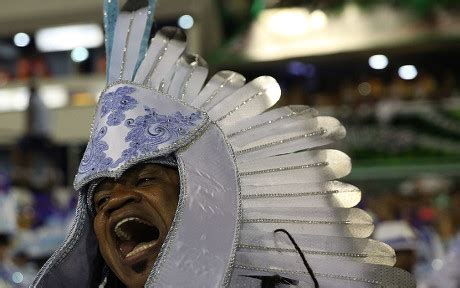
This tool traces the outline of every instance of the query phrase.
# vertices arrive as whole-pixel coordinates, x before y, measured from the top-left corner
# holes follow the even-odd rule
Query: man
[[[148,43],[155,1],[130,1],[119,11],[117,0],[106,0],[105,5],[107,64],[107,87],[102,93],[97,107],[90,139],[73,184],[80,195],[74,227],[67,240],[39,272],[32,287],[94,287],[102,283],[112,288],[122,284],[128,287],[269,287],[281,284],[302,287],[367,287],[371,283],[392,287],[414,287],[411,277],[404,272],[390,267],[394,262],[394,253],[386,245],[367,239],[373,228],[371,218],[361,210],[353,208],[360,200],[360,192],[356,187],[333,180],[347,175],[351,168],[349,158],[337,150],[317,149],[345,136],[345,128],[334,118],[317,116],[316,110],[302,106],[283,107],[263,113],[275,104],[281,93],[279,86],[272,77],[260,77],[246,84],[243,75],[229,71],[219,72],[205,84],[208,71],[203,60],[198,56],[185,55],[185,35],[178,29],[164,28]]]
[[[93,198],[93,203],[96,213],[94,220],[94,230],[100,246],[100,251],[111,271],[115,273],[117,278],[133,287],[142,287],[145,283],[173,221],[177,206],[179,194],[179,175],[175,168],[154,164],[142,164],[129,169],[119,180],[107,179],[102,181],[96,186]]]

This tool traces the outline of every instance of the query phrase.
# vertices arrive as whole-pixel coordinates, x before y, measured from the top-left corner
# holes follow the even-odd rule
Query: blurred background
[[[449,0],[160,0],[157,6],[156,27],[178,26],[185,30],[189,41],[189,52],[201,54],[207,59],[211,74],[224,69],[237,70],[249,80],[260,75],[271,75],[279,81],[284,93],[279,105],[301,104],[314,106],[322,114],[336,117],[347,127],[348,137],[336,146],[352,157],[354,166],[352,173],[343,180],[358,186],[364,192],[361,207],[370,212],[378,224],[374,236],[394,247],[398,254],[398,266],[415,273],[419,287],[460,287],[460,233],[460,41],[460,1]],[[40,0],[0,1],[0,287],[26,287],[40,267],[64,239],[73,216],[77,196],[70,187],[89,135],[89,129],[97,100],[105,82],[105,58],[103,45],[102,0]]]

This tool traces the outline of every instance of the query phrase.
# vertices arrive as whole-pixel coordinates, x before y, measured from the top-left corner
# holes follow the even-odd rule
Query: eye
[[[106,195],[101,195],[95,198],[95,208],[98,209],[102,208],[110,199],[110,195],[108,194],[104,194]]]
[[[155,183],[156,182],[156,178],[154,177],[142,177],[138,179],[136,183],[136,187],[142,187],[151,185]]]

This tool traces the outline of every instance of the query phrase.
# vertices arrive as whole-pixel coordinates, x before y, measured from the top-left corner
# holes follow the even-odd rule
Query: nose
[[[142,196],[138,193],[132,189],[130,189],[123,184],[116,184],[110,198],[107,203],[105,207],[106,212],[111,213],[131,203],[136,203],[142,201]]]

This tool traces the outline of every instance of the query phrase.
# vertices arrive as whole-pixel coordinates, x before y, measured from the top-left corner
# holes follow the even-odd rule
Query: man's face
[[[94,222],[94,228],[102,256],[107,264],[122,282],[129,287],[143,287],[151,270],[173,221],[178,202],[179,186],[179,176],[176,169],[154,164],[145,164],[134,168],[124,173],[118,181],[111,179],[105,179],[97,186],[94,194],[93,201],[96,211]]]

